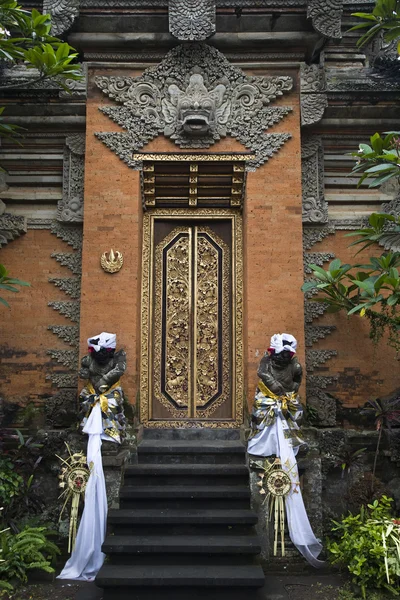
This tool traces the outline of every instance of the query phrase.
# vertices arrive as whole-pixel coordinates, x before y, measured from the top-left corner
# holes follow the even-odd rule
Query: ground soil
[[[270,576],[269,581],[262,596],[264,600],[341,600],[347,599],[358,600],[352,595],[343,595],[343,579],[335,577],[299,576]],[[57,581],[52,583],[30,584],[19,588],[9,596],[3,596],[1,600],[102,600],[102,591],[92,583]],[[391,597],[372,594],[370,599],[379,600],[389,599]]]

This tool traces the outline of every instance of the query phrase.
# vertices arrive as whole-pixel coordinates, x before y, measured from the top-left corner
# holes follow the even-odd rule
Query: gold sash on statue
[[[297,396],[295,392],[291,392],[284,395],[279,396],[275,394],[260,380],[258,383],[258,388],[263,395],[268,399],[272,399],[271,405],[274,406],[276,402],[281,402],[281,411],[294,411],[298,410],[298,403]],[[255,402],[256,406],[258,401]],[[265,404],[265,401],[262,402]]]
[[[96,395],[97,399],[96,400],[91,407],[92,408],[100,401],[101,412],[107,413],[108,409],[108,397],[104,394],[108,394],[118,387],[120,387],[120,382],[119,380],[104,392],[100,394],[97,394],[91,382],[88,382],[87,386],[86,386],[88,390],[91,395]]]

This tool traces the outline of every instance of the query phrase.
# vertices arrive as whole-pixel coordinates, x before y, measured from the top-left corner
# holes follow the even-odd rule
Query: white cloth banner
[[[63,579],[91,581],[95,578],[103,563],[105,556],[101,550],[105,538],[106,530],[107,508],[107,499],[101,452],[102,439],[111,440],[109,436],[103,433],[103,428],[100,404],[99,401],[93,408],[82,431],[89,435],[87,450],[87,464],[92,469],[85,492],[85,504],[76,539],[75,547],[58,578]]]
[[[247,450],[249,454],[266,457],[274,454],[280,458],[283,470],[287,472],[292,482],[292,489],[285,499],[285,503],[289,534],[291,540],[298,550],[311,565],[317,568],[322,568],[326,564],[317,558],[322,549],[322,545],[313,533],[305,508],[299,485],[299,478],[297,464],[294,451],[291,445],[284,435],[284,417],[279,409],[273,424],[266,427],[249,440]]]

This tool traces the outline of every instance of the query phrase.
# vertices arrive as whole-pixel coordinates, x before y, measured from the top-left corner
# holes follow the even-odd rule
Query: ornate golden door
[[[145,247],[142,315],[145,333],[142,338],[142,390],[147,400],[142,406],[142,419],[146,426],[163,427],[201,425],[215,427],[237,426],[242,421],[242,379],[241,294],[236,285],[239,265],[237,259],[237,234],[240,217],[225,209],[217,211],[213,219],[209,217],[213,210],[199,209],[188,218],[179,218],[181,211],[176,209],[174,218],[165,218],[166,211],[156,210],[145,218],[149,225],[149,252]]]

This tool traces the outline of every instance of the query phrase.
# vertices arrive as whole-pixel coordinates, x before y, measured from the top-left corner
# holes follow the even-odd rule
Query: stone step
[[[247,484],[249,479],[249,472],[245,464],[241,464],[139,464],[126,466],[124,478],[125,485],[153,485],[156,483],[160,485],[171,484],[178,485],[184,483],[187,485],[195,484],[202,485],[221,484],[225,485],[232,484],[234,485]]]
[[[105,564],[100,570],[96,578],[96,585],[105,589],[112,589],[116,594],[119,588],[149,587],[160,588],[167,594],[169,587],[185,587],[194,586],[198,588],[206,588],[209,595],[214,589],[216,596],[220,589],[225,587],[240,587],[257,588],[264,585],[264,575],[260,565],[236,565],[232,567],[225,565],[148,565],[144,566],[128,565],[115,565]],[[189,592],[188,597],[192,596]]]
[[[155,464],[241,464],[245,464],[245,446],[238,440],[217,441],[209,440],[173,440],[169,441],[165,440],[150,440],[143,440],[138,447],[138,463]]]
[[[187,535],[165,536],[155,534],[142,536],[136,535],[125,536],[121,535],[116,535],[108,536],[103,545],[103,552],[111,555],[115,554],[124,555],[141,554],[148,553],[152,554],[167,553],[191,554],[194,561],[197,554],[214,554],[212,555],[244,554],[255,555],[260,553],[261,549],[257,536],[253,535],[227,535],[223,536],[209,535]]]
[[[199,427],[200,428],[187,429],[183,428],[169,429],[157,429],[145,428],[143,431],[143,439],[146,440],[218,440],[224,441],[229,440],[240,440],[240,429],[229,429],[227,428],[215,429]]]
[[[196,524],[221,525],[219,524],[231,525],[240,523],[242,524],[253,525],[257,522],[257,518],[254,512],[250,510],[229,510],[223,509],[219,510],[197,509],[176,510],[172,509],[154,509],[134,510],[110,509],[108,513],[108,520],[110,524],[138,524],[145,523],[157,525],[166,524]]]
[[[213,510],[195,509],[177,510],[160,508],[162,509],[138,509],[134,510],[124,509],[110,509],[108,515],[108,523],[112,531],[117,535],[122,535],[152,533],[157,533],[165,535],[190,534],[202,535],[219,534],[223,535],[232,532],[237,534],[250,532],[257,521],[257,516],[250,510]]]
[[[222,508],[231,509],[245,509],[250,507],[250,491],[248,486],[231,486],[216,485],[206,486],[182,485],[124,486],[120,489],[120,507],[124,509],[143,508],[169,508],[182,509],[191,508],[195,509],[207,506],[208,509]]]
[[[264,600],[274,596],[266,596],[266,591],[262,588],[249,587],[243,586],[228,586],[223,588],[219,587],[214,591],[208,587],[186,586],[168,586],[168,588],[148,586],[145,587],[141,586],[132,587],[124,586],[119,586],[115,588],[105,588],[102,598],[104,600],[206,600],[250,600]],[[277,599],[283,598],[280,594]]]

